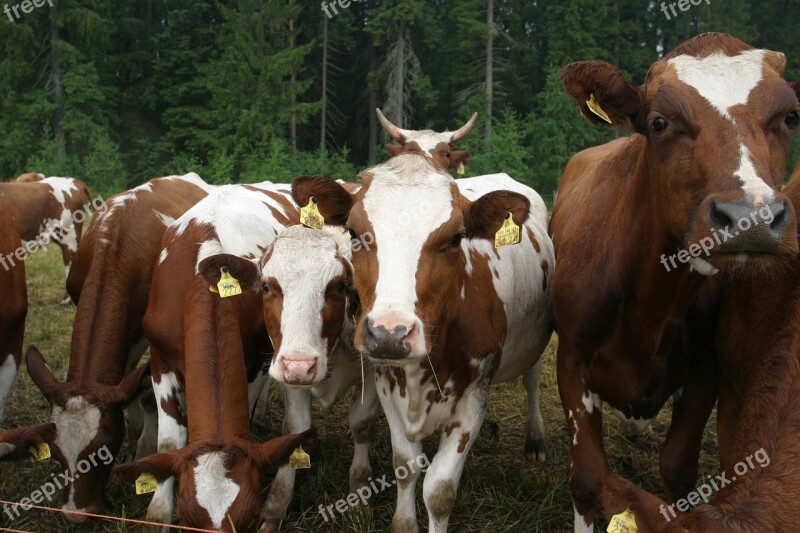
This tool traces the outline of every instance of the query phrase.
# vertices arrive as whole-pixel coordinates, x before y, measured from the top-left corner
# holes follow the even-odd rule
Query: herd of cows
[[[311,397],[328,407],[353,390],[349,421],[354,447],[348,485],[355,492],[372,478],[368,449],[375,420],[384,415],[388,421],[395,468],[411,464],[422,452],[422,439],[438,433],[439,446],[423,476],[422,491],[430,531],[446,532],[466,457],[481,428],[491,385],[521,377],[528,396],[525,454],[533,462],[545,460],[545,430],[539,406],[540,356],[554,331],[558,334],[557,379],[571,447],[571,487],[575,532],[593,531],[598,504],[616,528],[645,531],[789,531],[800,525],[800,474],[794,468],[800,448],[800,274],[797,209],[800,205],[800,177],[783,184],[793,133],[800,123],[800,83],[784,81],[785,55],[756,49],[726,34],[704,34],[686,42],[651,66],[644,84],[635,87],[610,63],[577,61],[562,70],[563,85],[589,122],[623,127],[633,135],[576,154],[565,168],[551,220],[539,194],[503,173],[456,180],[449,174],[467,162],[470,152],[455,150],[477,118],[452,133],[397,128],[378,111],[379,120],[392,140],[389,160],[360,172],[358,184],[301,175],[290,184],[208,185],[196,174],[158,178],[108,199],[82,236],[79,224],[55,238],[63,250],[69,298],[77,304],[66,381],[58,381],[35,346],[26,351],[27,372],[51,406],[51,423],[0,432],[0,459],[26,459],[44,444],[69,473],[104,447],[117,457],[126,435],[135,445],[135,461],[96,465],[63,489],[64,518],[75,523],[104,512],[106,486],[112,472],[121,480],[155,488],[145,519],[221,531],[278,531],[293,497],[298,456],[315,452]],[[602,402],[640,431],[672,397],[672,419],[660,453],[660,474],[670,501],[679,502],[696,488],[702,432],[716,404],[720,470],[730,474],[758,449],[770,458],[721,485],[715,499],[689,510],[668,503],[609,471],[603,445]],[[52,220],[66,220],[92,197],[79,180],[28,175],[29,183],[0,184],[0,253],[7,258],[36,239]],[[20,365],[27,306],[24,260],[0,268],[0,413]],[[266,416],[258,400],[273,380],[285,389],[284,435],[262,444],[251,439],[251,423]],[[419,470],[398,481],[392,531],[417,532],[416,492]],[[262,504],[262,473],[271,466],[278,469]],[[677,256],[676,269],[664,268],[663,256]],[[149,345],[150,362],[139,362]]]

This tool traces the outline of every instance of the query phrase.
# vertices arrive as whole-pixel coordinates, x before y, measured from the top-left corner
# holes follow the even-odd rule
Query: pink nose
[[[291,384],[309,384],[313,382],[317,372],[317,362],[318,358],[299,355],[282,356],[282,371],[285,382]]]

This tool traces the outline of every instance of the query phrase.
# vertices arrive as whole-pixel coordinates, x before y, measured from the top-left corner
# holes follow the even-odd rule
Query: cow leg
[[[14,356],[14,354],[8,353],[0,366],[0,423],[2,423],[4,416],[4,410],[7,398],[14,383],[18,372],[19,362],[19,358]]]
[[[61,249],[64,267],[65,281],[68,277],[73,258],[77,251],[78,239],[75,227],[70,224],[69,228],[65,227],[62,232],[57,232],[58,236],[57,241]],[[71,298],[65,288],[65,295],[60,303],[64,305],[71,303]]]
[[[592,532],[595,518],[595,511],[601,485],[608,468],[602,441],[602,407],[599,397],[588,389],[585,384],[588,374],[587,369],[575,361],[578,355],[569,353],[564,342],[558,347],[557,368],[559,391],[567,422],[572,463],[571,468],[570,486],[574,510],[574,532],[579,533]]]
[[[349,425],[354,441],[354,454],[349,474],[350,492],[356,492],[359,488],[367,486],[372,473],[369,457],[369,444],[376,419],[380,416],[381,410],[374,379],[366,379],[364,383],[355,387],[349,414]],[[363,388],[363,403],[362,400],[362,386]]]
[[[183,401],[183,391],[175,373],[170,371],[162,373],[157,368],[158,360],[153,352],[153,374],[152,379],[158,413],[158,453],[169,452],[185,447],[188,434],[185,417],[181,408]],[[166,524],[172,524],[173,512],[174,476],[159,483],[148,508],[147,520]],[[160,531],[166,532],[169,528],[159,528]]]
[[[142,404],[143,399],[150,398],[151,411],[149,414],[152,418],[151,424],[153,425],[147,438],[150,438],[149,454],[155,453],[157,436],[155,433],[157,425],[157,417],[152,390],[148,389],[137,396],[135,400],[130,403],[126,409],[127,417],[126,416],[128,441],[125,453],[126,457],[132,457],[139,458],[138,446],[146,427],[148,414]],[[125,368],[126,375],[136,367],[149,345],[147,339],[143,337],[130,349]]]
[[[155,397],[152,391],[148,391],[140,400],[139,402],[143,416],[142,432],[137,442],[135,457],[137,460],[153,454],[157,452],[158,432],[158,412]]]
[[[682,394],[674,396],[672,418],[660,455],[659,467],[662,479],[668,494],[672,501],[676,501],[693,491],[697,480],[699,456],[704,429],[717,398],[718,385],[715,379],[702,372],[696,372],[689,383],[685,386]]]
[[[254,381],[248,384],[249,411],[251,415],[251,427],[266,428],[268,424],[269,395],[270,379],[268,372],[262,369],[258,373]]]
[[[405,434],[404,425],[390,397],[380,396],[381,404],[386,415],[390,431],[395,471],[401,466],[407,469],[409,463],[414,464],[415,460],[422,455],[422,442],[409,442]],[[417,533],[419,529],[416,514],[416,504],[415,489],[420,469],[414,469],[403,479],[397,478],[397,503],[392,522],[392,533]],[[379,388],[382,383],[378,383]]]
[[[540,388],[543,360],[540,358],[538,362],[523,374],[523,384],[527,392],[528,408],[526,427],[525,455],[528,460],[541,463],[545,462],[546,456],[545,430],[539,404]]]
[[[265,505],[262,510],[261,516],[263,521],[260,531],[263,533],[277,531],[281,522],[286,516],[286,511],[293,497],[296,473],[287,463],[278,469],[277,474],[270,487]],[[283,422],[283,434],[289,434],[299,433],[311,428],[311,390],[284,387],[285,399],[285,412]]]

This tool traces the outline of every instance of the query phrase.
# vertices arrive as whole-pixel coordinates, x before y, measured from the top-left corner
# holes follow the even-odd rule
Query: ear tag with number
[[[504,216],[504,221],[502,226],[497,232],[495,236],[495,248],[499,248],[505,246],[517,244],[521,241],[521,235],[520,228],[513,220],[513,216],[511,212],[507,212]]]
[[[308,469],[311,467],[310,456],[305,452],[301,446],[295,449],[289,459],[289,464],[291,469]]]
[[[624,512],[613,516],[610,521],[607,529],[607,533],[636,533],[638,529],[635,519],[635,514],[627,508]]]
[[[47,443],[41,443],[36,446],[30,448],[29,451],[31,455],[31,462],[38,462],[46,460],[50,458],[51,454],[49,446]]]
[[[221,274],[221,278],[217,285],[218,292],[221,298],[224,298],[242,294],[242,290],[238,280],[229,273],[228,268],[223,266],[220,270]]]
[[[152,493],[156,491],[158,484],[157,480],[153,475],[149,473],[144,472],[135,480],[135,489],[137,495]]]
[[[463,175],[465,172],[465,166],[463,162],[460,162],[457,168],[457,172],[459,175]]]
[[[586,103],[588,108],[597,116],[609,124],[613,124],[612,120],[611,120],[607,114],[601,107],[595,98],[594,94],[590,94],[590,98]]]
[[[316,196],[312,196],[306,206],[301,209],[300,214],[300,220],[301,224],[307,227],[318,230],[322,230],[324,226],[324,218],[318,208]]]

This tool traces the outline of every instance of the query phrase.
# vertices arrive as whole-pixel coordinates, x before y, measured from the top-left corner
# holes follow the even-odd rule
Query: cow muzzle
[[[279,380],[289,385],[310,385],[315,382],[318,374],[319,366],[319,358],[314,356],[301,355],[297,354],[289,354],[281,357],[279,363],[280,373]]]
[[[762,253],[771,254],[779,252],[782,244],[786,242],[789,232],[795,228],[793,211],[784,198],[776,198],[774,201],[754,205],[750,200],[735,201],[712,200],[708,205],[706,217],[710,229],[716,233],[721,242],[717,251],[723,253]]]
[[[378,359],[400,360],[408,357],[418,350],[416,350],[420,335],[420,327],[416,320],[404,319],[394,316],[368,318],[364,323],[364,347],[369,356]]]

